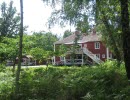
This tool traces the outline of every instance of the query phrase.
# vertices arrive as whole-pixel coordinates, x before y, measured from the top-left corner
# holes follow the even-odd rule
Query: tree
[[[120,65],[121,60],[123,60],[122,45],[122,36],[121,32],[120,17],[120,6],[118,1],[116,0],[116,2],[111,0],[109,1],[101,1],[97,3],[97,10],[98,12],[97,15],[98,13],[97,18],[97,26],[101,28],[99,29],[102,34],[102,38],[105,43],[113,53],[114,54],[116,58]],[[102,4],[104,5],[101,5]]]
[[[34,47],[36,48],[32,48],[30,51],[31,56],[32,55],[35,60],[39,60],[40,61],[44,59],[44,54],[46,54],[46,53],[42,48]]]
[[[66,24],[77,26],[77,23],[81,22],[85,19],[83,18],[87,18],[88,14],[89,14],[87,9],[88,9],[88,5],[87,5],[84,3],[82,3],[83,5],[80,4],[80,1],[76,0],[71,0],[73,1],[69,0],[53,0],[55,1],[51,0],[53,1],[49,0],[42,0],[44,1],[48,1],[51,5],[55,5],[56,3],[61,1],[61,3],[60,3],[62,6],[60,10],[55,9],[54,12],[52,12],[51,16],[48,22],[49,22],[49,26],[53,26],[55,24],[60,24],[62,26],[66,26]],[[87,7],[83,7],[86,5]],[[79,28],[80,23],[78,26]],[[84,24],[85,26],[85,21]],[[87,21],[86,24],[87,26]]]
[[[33,40],[33,44],[34,42],[33,47],[36,47],[44,49],[46,51],[53,51],[53,43],[58,40],[57,36],[52,34],[53,33],[47,32],[34,32],[32,36],[32,37],[34,41]]]
[[[0,42],[4,44],[5,45],[9,45],[7,43],[9,42],[7,41],[5,41],[5,36],[6,37],[8,37],[11,38],[11,39],[8,39],[6,38],[7,39],[6,40],[10,40],[12,39],[13,40],[14,37],[14,41],[16,37],[17,38],[16,36],[18,35],[20,23],[20,17],[17,13],[17,11],[15,7],[13,6],[13,2],[12,0],[9,4],[9,6],[7,6],[7,5],[4,1],[1,5],[1,7],[0,11],[1,9],[0,24]],[[6,52],[1,51],[0,56],[0,61],[3,62],[8,59],[7,51],[9,50],[9,48],[10,47],[5,48],[8,49],[8,50],[6,50]],[[14,55],[15,57],[15,52]],[[10,43],[11,44],[12,41]]]
[[[16,96],[16,99],[18,99],[18,95],[17,95],[19,92],[19,83],[20,75],[21,67],[22,53],[22,47],[23,33],[23,0],[20,0],[20,4],[21,18],[20,29],[19,38],[20,36],[19,43],[19,54],[18,58],[19,58],[18,62],[18,66],[16,74],[16,88],[15,92]]]
[[[1,59],[0,57],[0,61],[3,62],[7,60],[13,61],[13,73],[15,70],[16,58],[18,55],[18,38],[12,38],[4,37],[2,40],[1,44],[0,42],[0,48],[1,46],[0,51],[0,55],[5,55],[3,56],[2,57]]]
[[[88,20],[88,16],[84,16],[83,15],[82,20],[78,21],[76,25],[77,29],[80,31],[82,32],[80,33],[84,33],[88,34],[90,27]]]
[[[54,53],[53,47],[53,43],[57,41],[58,40],[57,36],[52,34],[53,33],[47,32],[42,31],[40,32],[35,32],[31,35],[28,35],[24,34],[23,37],[23,54],[26,55],[31,55],[35,61],[36,60],[40,62],[45,61],[46,61],[52,57]]]
[[[129,3],[128,0],[118,0],[120,1],[121,9],[121,23],[122,27],[123,39],[123,48],[124,58],[125,66],[127,74],[128,79],[130,82],[130,53],[129,55],[130,51],[130,34],[129,19],[129,9],[128,11],[129,5],[128,7]]]
[[[0,33],[1,38],[6,36],[7,37],[15,37],[13,36],[18,35],[20,23],[20,17],[17,13],[17,11],[15,7],[13,7],[13,1],[11,1],[8,7],[7,5],[4,1],[1,6],[1,11],[0,26],[0,31],[1,35]]]
[[[64,33],[63,38],[65,38],[71,35],[72,33],[68,30],[67,29]]]

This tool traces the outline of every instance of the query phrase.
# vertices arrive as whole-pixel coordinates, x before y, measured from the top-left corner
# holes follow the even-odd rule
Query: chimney
[[[80,33],[77,29],[75,32],[75,35],[79,35]]]
[[[92,34],[95,35],[96,33],[96,31],[94,27],[92,30]]]
[[[96,26],[94,24],[91,30],[92,35],[95,35],[96,33]]]

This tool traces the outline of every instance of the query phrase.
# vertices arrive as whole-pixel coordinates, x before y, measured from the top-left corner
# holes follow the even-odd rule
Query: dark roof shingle
[[[101,36],[96,34],[91,34],[84,36],[82,34],[80,40],[77,42],[82,43],[95,41],[100,41]],[[76,35],[74,34],[71,35],[61,40],[55,42],[54,44],[62,44],[73,43],[75,39]]]

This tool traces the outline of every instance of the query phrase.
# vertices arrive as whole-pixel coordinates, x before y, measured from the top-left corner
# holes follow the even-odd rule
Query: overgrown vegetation
[[[130,90],[130,87],[127,81],[127,78],[125,74],[124,64],[123,63],[119,69],[117,65],[116,61],[109,61],[107,62],[102,64],[98,66],[86,67],[88,66],[78,67],[66,67],[68,66],[60,67],[51,67],[45,68],[43,67],[39,68],[21,69],[20,85],[19,100],[111,100],[129,100],[130,98],[129,94]],[[14,86],[14,78],[10,69],[6,69],[6,71],[4,70],[0,72],[0,100],[13,100]]]

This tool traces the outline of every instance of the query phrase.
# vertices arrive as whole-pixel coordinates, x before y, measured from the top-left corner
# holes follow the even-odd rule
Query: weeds
[[[120,68],[117,65],[115,61],[107,61],[107,62],[100,64],[102,65],[91,67],[48,67],[48,69],[42,68],[31,68],[27,70],[26,69],[22,70],[20,80],[20,100],[70,100],[120,100],[129,100],[130,98],[129,94],[130,92],[130,86],[128,85],[126,75],[125,76],[124,64],[122,64]],[[7,70],[6,72],[1,72],[0,75],[0,81],[1,79],[0,86],[0,99],[3,98],[2,100],[14,100],[10,98],[13,93],[14,81],[13,75],[12,77],[11,72],[12,71]]]

